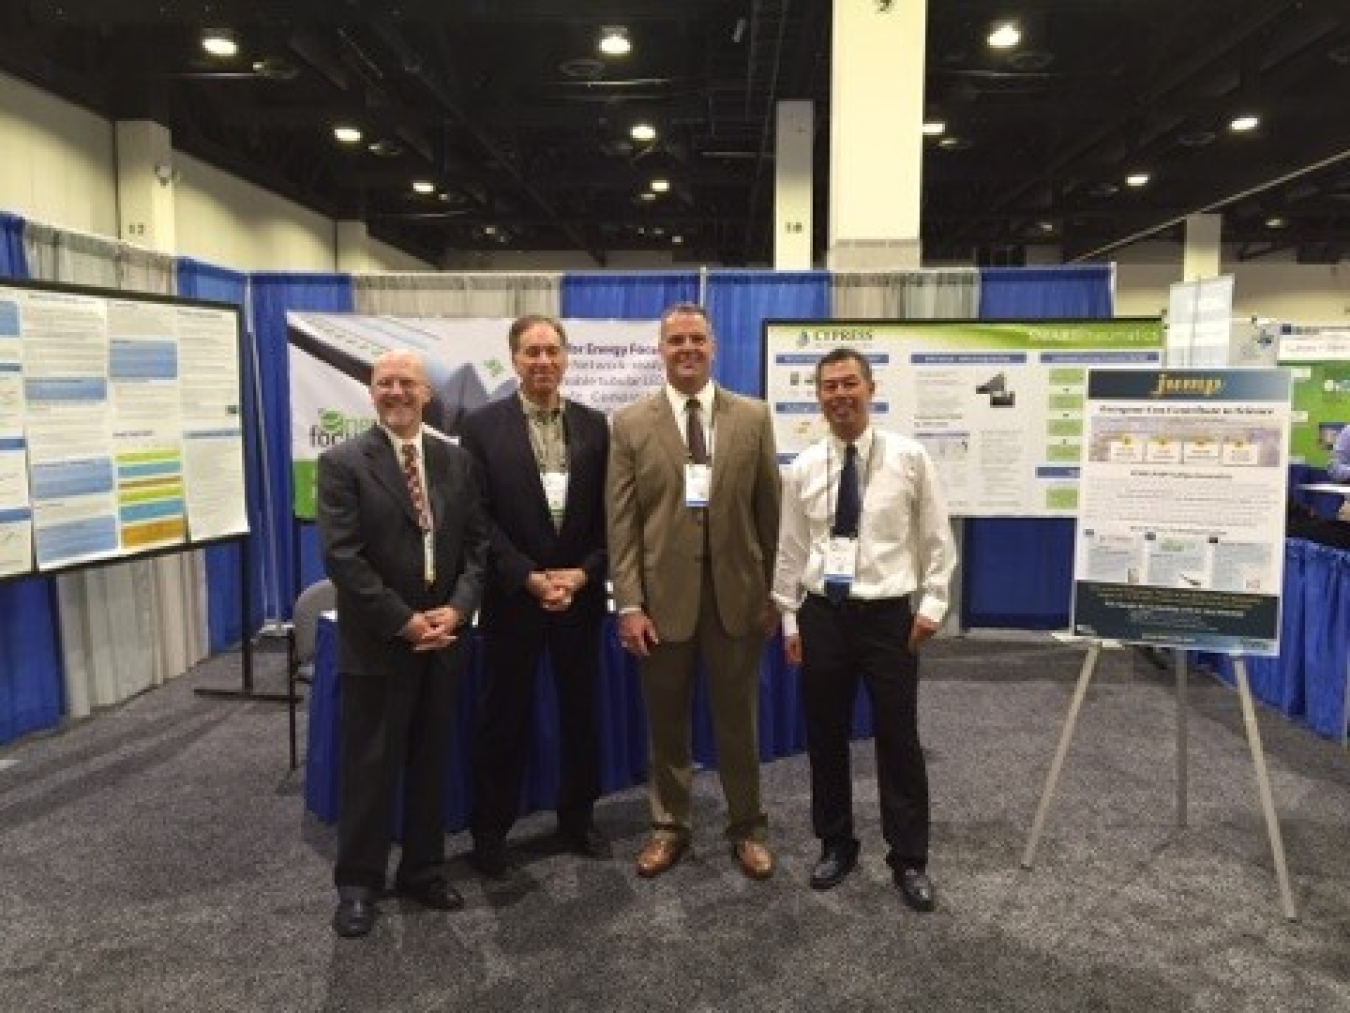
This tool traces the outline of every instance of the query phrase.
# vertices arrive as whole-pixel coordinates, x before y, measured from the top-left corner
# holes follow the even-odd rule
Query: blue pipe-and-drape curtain
[[[247,309],[249,282],[247,274],[189,258],[177,260],[177,291],[183,297],[231,304],[240,307],[243,327],[241,356],[242,416],[244,424],[245,482],[249,500],[247,512],[251,526],[255,517],[260,516],[261,463],[259,453],[252,338],[248,333]],[[241,614],[240,595],[243,578],[240,551],[238,545],[218,545],[205,549],[209,649],[214,654],[241,642],[245,634],[244,618]],[[255,527],[249,536],[254,584],[250,591],[252,606],[256,611],[249,618],[249,630],[256,630],[261,620],[261,561],[265,556]]]
[[[262,272],[251,275],[251,300],[262,413],[264,466],[271,503],[261,504],[259,514],[249,514],[253,530],[261,533],[260,560],[254,563],[256,571],[276,574],[266,600],[273,613],[268,619],[288,618],[298,591],[324,575],[315,526],[296,524],[293,516],[290,413],[286,313],[290,311],[327,312],[352,312],[354,308],[353,282],[349,274]],[[270,598],[274,588],[278,600]]]
[[[27,733],[57,726],[64,711],[63,676],[53,581],[49,578],[31,578],[0,583],[0,745]],[[12,214],[0,213],[0,278],[25,280],[30,276],[24,246],[25,219]]]
[[[565,274],[561,280],[560,315],[565,318],[594,319],[657,319],[665,308],[676,303],[697,301],[699,297],[699,274],[693,271],[678,272],[600,273]]]
[[[971,518],[964,526],[962,585],[963,627],[1057,629],[1069,625],[1075,522],[1070,518]],[[979,317],[983,319],[1109,318],[1113,313],[1113,269],[1109,264],[1045,268],[990,268],[981,272]]]
[[[768,318],[821,318],[829,315],[830,299],[829,273],[821,271],[788,272],[784,271],[724,271],[709,272],[706,303],[717,337],[714,377],[726,387],[747,394],[763,396],[763,353],[762,324]]]

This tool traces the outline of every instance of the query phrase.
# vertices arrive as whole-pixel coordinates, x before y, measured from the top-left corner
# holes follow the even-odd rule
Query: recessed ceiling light
[[[634,124],[630,130],[630,136],[635,140],[642,142],[649,142],[655,140],[657,133],[655,129],[651,124],[644,122]]]
[[[211,55],[221,57],[229,57],[237,54],[239,48],[237,39],[232,31],[228,29],[208,29],[204,31],[201,43],[204,50]]]
[[[1125,178],[1126,185],[1132,188],[1140,188],[1147,185],[1150,180],[1150,175],[1146,172],[1138,172],[1130,174]]]
[[[671,241],[673,245],[682,245],[684,241],[684,236],[677,234],[671,237]]]
[[[493,225],[485,225],[483,228],[483,234],[486,236],[491,236],[497,234],[497,228]]]
[[[922,134],[929,136],[938,136],[944,133],[946,129],[945,121],[931,120],[923,122],[922,129]]]
[[[417,180],[412,183],[412,189],[419,194],[430,194],[435,192],[435,186],[432,182],[425,180]]]
[[[669,191],[670,187],[670,183],[668,179],[661,178],[657,178],[650,181],[650,189],[656,193],[664,193]]]
[[[606,55],[613,56],[620,56],[628,54],[631,50],[631,43],[627,35],[627,30],[622,26],[607,26],[601,29],[601,37],[599,43],[599,50]]]
[[[382,138],[367,144],[367,150],[375,156],[383,158],[393,158],[401,154],[403,150],[402,146],[395,142],[386,138]]]
[[[350,125],[338,125],[333,128],[333,134],[336,140],[345,144],[354,144],[360,142],[362,138],[362,132],[357,128]]]
[[[638,199],[643,202],[651,202],[656,200],[657,195],[650,191],[645,191],[638,195]]]
[[[972,147],[972,142],[967,139],[955,136],[949,135],[941,138],[938,142],[938,146],[943,149],[951,151],[956,150],[964,150]]]
[[[1017,25],[1012,22],[1006,22],[996,26],[987,37],[987,43],[991,48],[1006,49],[1016,47],[1021,39],[1021,34]]]
[[[1055,222],[1044,220],[1037,223],[1037,229],[1043,233],[1053,233],[1055,230]]]
[[[1237,133],[1249,132],[1255,129],[1259,126],[1260,121],[1258,116],[1251,114],[1243,114],[1235,117],[1230,121],[1229,126],[1230,131]]]
[[[1288,221],[1284,217],[1274,216],[1266,219],[1265,224],[1267,228],[1274,230],[1282,229],[1287,227]]]

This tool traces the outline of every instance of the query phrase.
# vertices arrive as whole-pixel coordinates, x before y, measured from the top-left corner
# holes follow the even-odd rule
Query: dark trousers
[[[926,866],[929,842],[929,794],[926,767],[917,731],[918,658],[906,648],[913,614],[906,598],[873,602],[847,601],[837,604],[811,594],[797,613],[803,653],[801,681],[811,773],[813,830],[826,845],[854,841],[849,736],[860,677],[870,698],[873,713],[877,775],[883,832],[892,866]]]
[[[441,653],[418,656],[414,671],[387,672],[375,676],[342,674],[340,803],[335,884],[378,891],[384,889],[393,822],[402,786],[401,854],[395,880],[404,885],[437,877],[445,858],[444,797],[450,733],[457,680],[465,648],[462,643]]]
[[[600,662],[600,631],[603,615],[563,624],[548,616],[543,623],[502,624],[483,629],[487,680],[480,706],[474,749],[474,802],[470,826],[476,845],[501,845],[518,816],[534,717],[537,678],[541,659],[547,650],[554,676],[559,716],[559,758],[560,779],[557,809],[560,830],[577,833],[589,827],[600,786],[600,759],[597,685]]]

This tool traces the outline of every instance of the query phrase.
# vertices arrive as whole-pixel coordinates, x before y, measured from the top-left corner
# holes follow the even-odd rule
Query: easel
[[[1249,685],[1246,663],[1242,656],[1236,654],[1233,658],[1237,689],[1271,849],[1284,915],[1290,921],[1296,921],[1297,917],[1289,882],[1281,833],[1275,809]],[[1032,869],[1036,850],[1074,732],[1080,711],[1102,650],[1101,641],[1095,640],[1090,643],[1040,800],[1021,862],[1023,869]],[[1187,716],[1185,651],[1177,650],[1175,656],[1177,711],[1177,826],[1183,828],[1187,825]]]

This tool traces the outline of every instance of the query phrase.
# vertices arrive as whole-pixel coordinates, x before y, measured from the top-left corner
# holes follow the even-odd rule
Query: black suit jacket
[[[323,453],[318,460],[318,523],[326,571],[335,585],[339,623],[339,671],[349,675],[387,676],[413,665],[418,658],[399,634],[415,612],[448,604],[468,620],[480,604],[489,538],[467,453],[423,431],[425,482],[435,533],[435,582],[429,587],[425,583],[422,536],[405,478],[388,435],[378,426]]]
[[[568,451],[568,483],[563,525],[556,529],[550,515],[520,398],[514,394],[482,407],[464,419],[460,444],[472,456],[482,495],[483,512],[488,520],[492,548],[482,616],[484,626],[525,621],[542,622],[549,615],[561,622],[593,620],[605,610],[607,563],[604,502],[609,440],[608,422],[599,411],[566,399],[562,405]],[[589,578],[568,611],[547,614],[524,586],[530,573],[539,569],[583,568]]]

